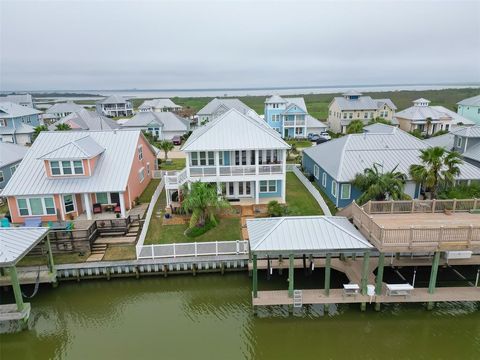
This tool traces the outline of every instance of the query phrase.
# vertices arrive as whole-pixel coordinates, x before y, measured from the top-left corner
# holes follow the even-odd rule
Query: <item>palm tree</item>
[[[371,200],[375,200],[380,201],[389,199],[394,200],[408,199],[410,197],[404,193],[404,188],[406,180],[406,175],[399,171],[396,171],[397,166],[388,172],[379,171],[380,164],[374,163],[372,168],[366,168],[363,174],[357,174],[351,184],[362,191],[362,195],[357,200],[361,205]]]
[[[364,123],[360,120],[353,120],[347,127],[347,134],[351,134],[362,133],[363,131]]]
[[[71,126],[69,124],[65,123],[58,123],[60,124],[56,124],[55,129],[56,127],[56,131],[66,131],[71,130]]]
[[[34,128],[34,133],[32,137],[32,142],[37,138],[40,133],[40,132],[44,131],[48,131],[48,127],[45,125],[40,125]]]
[[[429,116],[426,120],[426,126],[427,124],[426,131],[426,136],[428,137],[430,134],[430,130],[432,123],[432,118],[430,117]]]
[[[441,147],[433,147],[421,150],[421,154],[420,157],[422,164],[415,164],[410,166],[410,176],[419,184],[423,184],[427,190],[430,190],[433,199],[436,198],[439,187],[448,187],[454,185],[455,177],[460,174],[460,170],[459,165],[463,163],[460,153],[454,151],[450,153]]]
[[[159,143],[159,145],[160,149],[164,151],[165,155],[165,160],[169,159],[168,158],[168,152],[174,149],[174,146],[172,142],[165,140],[164,140]]]
[[[215,215],[220,209],[229,208],[230,204],[222,197],[217,194],[217,189],[215,184],[200,182],[191,183],[191,188],[190,190],[186,184],[182,189],[183,194],[182,209],[186,212],[191,212],[192,214],[190,219],[189,228],[192,228],[196,226],[202,227],[206,224],[207,220],[215,224],[217,223]]]

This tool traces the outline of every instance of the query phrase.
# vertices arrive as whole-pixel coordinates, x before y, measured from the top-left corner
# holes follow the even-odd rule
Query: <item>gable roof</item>
[[[324,123],[320,121],[308,114],[307,114],[305,118],[306,118],[306,125],[307,129],[310,128],[322,128],[326,129],[328,126]]]
[[[223,105],[228,109],[235,109],[243,114],[247,114],[249,112],[253,110],[238,99],[233,99],[215,98],[212,100],[201,109],[197,113],[197,115],[209,115],[215,113],[218,108]]]
[[[10,102],[18,104],[29,104],[29,106],[33,106],[33,100],[31,94],[9,94],[11,95],[1,96],[0,98],[0,102]]]
[[[70,113],[80,111],[85,109],[82,106],[75,103],[71,101],[66,101],[68,102],[60,103],[56,103],[49,107],[49,108],[44,112],[48,114],[65,113]]]
[[[121,125],[124,127],[146,127],[153,122],[157,123],[161,127],[163,128],[163,131],[188,131],[190,127],[189,121],[171,112],[140,112]]]
[[[253,253],[283,253],[304,254],[306,252],[342,251],[366,249],[374,248],[355,227],[345,217],[327,216],[299,216],[295,217],[267,218],[247,219],[247,226],[250,244],[250,248]]]
[[[463,157],[474,160],[478,162],[480,162],[480,144],[478,144],[468,148],[462,155]]]
[[[26,124],[22,122],[21,122],[17,124],[16,123],[15,128],[9,127],[0,127],[0,134],[33,134],[35,131],[34,127],[28,124]]]
[[[44,227],[12,227],[8,228],[0,228],[0,266],[5,267],[15,265],[20,260],[42,240],[48,233],[49,229]]]
[[[288,107],[292,104],[296,105],[298,107],[305,112],[307,112],[307,107],[303,97],[296,97],[292,98],[286,98],[284,99],[288,102],[287,107]]]
[[[280,96],[275,94],[267,98],[265,101],[266,104],[279,103],[287,103],[288,101]]]
[[[351,182],[357,173],[363,173],[364,169],[371,167],[376,163],[383,166],[384,171],[390,171],[395,168],[410,177],[409,172],[410,165],[420,163],[421,150],[430,147],[430,145],[398,128],[394,128],[391,133],[380,133],[366,132],[362,134],[350,134],[303,150],[303,152],[311,158],[338,182]],[[461,172],[457,180],[480,179],[480,169],[464,162],[460,167]]]
[[[397,108],[390,99],[379,99],[377,100],[373,99],[369,96],[360,96],[356,99],[348,99],[344,97],[334,97],[333,102],[337,103],[340,110],[349,110],[353,111],[358,110],[356,111],[365,110],[376,110],[386,104],[390,107],[395,110]]]
[[[102,153],[106,149],[101,146],[93,139],[88,135],[78,139],[76,139],[66,143],[53,150],[46,153],[38,158],[44,160],[56,160],[79,159],[89,159],[94,157]]]
[[[96,103],[103,104],[118,104],[122,103],[123,104],[128,102],[128,100],[122,96],[118,95],[112,95],[104,99],[99,101]]]
[[[457,105],[470,106],[480,106],[480,95],[478,95],[473,97],[472,97],[462,100],[456,104],[459,104]]]
[[[104,192],[120,192],[125,191],[130,173],[133,160],[136,155],[138,140],[142,135],[140,130],[132,130],[128,131],[67,131],[41,132],[27,153],[2,193],[3,196],[39,195],[44,194],[62,194]],[[43,161],[39,158],[73,142],[80,142],[83,149],[91,155],[96,152],[88,146],[92,143],[92,139],[96,143],[105,150],[96,162],[92,176],[86,177],[73,177],[53,179],[47,178]],[[81,140],[89,136],[91,140]]]
[[[5,142],[0,142],[0,168],[17,162],[22,160],[26,153],[27,153],[28,149],[27,147],[16,144]]]
[[[11,102],[0,102],[0,118],[13,118],[32,115],[39,114],[42,112],[29,107],[19,105],[15,103]]]
[[[68,124],[74,130],[111,130],[120,128],[120,124],[115,121],[111,119],[94,112],[81,108],[81,109],[65,116],[49,126],[49,130],[55,130],[57,124]]]
[[[153,99],[144,101],[139,107],[139,109],[143,109],[152,107],[155,108],[161,109],[166,108],[180,108],[182,107],[176,104],[172,101],[172,100],[167,98],[168,99]]]
[[[235,150],[239,149],[244,150],[267,149],[286,149],[290,147],[280,136],[276,131],[271,128],[265,123],[242,113],[235,109],[231,109],[206,125],[195,130],[190,136],[181,149],[185,151],[203,151],[226,150]]]
[[[474,126],[464,127],[455,132],[455,134],[463,137],[480,138],[480,125],[476,125]]]
[[[381,123],[372,123],[374,124],[367,125],[362,129],[366,132],[375,133],[380,134],[378,133],[390,134],[394,132],[396,128],[396,127],[389,125]]]
[[[452,124],[459,125],[475,125],[475,122],[471,120],[466,118],[455,112],[442,106],[430,106],[430,108],[432,108],[436,110],[444,113],[452,119]]]

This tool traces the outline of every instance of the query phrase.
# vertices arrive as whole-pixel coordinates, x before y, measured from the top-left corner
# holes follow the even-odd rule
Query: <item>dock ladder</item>
[[[302,290],[294,290],[293,297],[293,307],[296,308],[301,308],[303,305],[303,297]]]

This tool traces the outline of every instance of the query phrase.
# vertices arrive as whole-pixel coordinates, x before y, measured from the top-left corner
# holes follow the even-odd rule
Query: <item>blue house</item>
[[[473,121],[478,125],[480,125],[480,95],[465,99],[457,103],[458,106],[457,113]]]
[[[300,97],[296,98],[283,98],[277,95],[269,97],[265,102],[264,118],[268,125],[281,134],[283,138],[307,138],[307,119],[308,113],[304,99]]]
[[[27,147],[15,144],[3,142],[0,142],[0,189],[4,188],[16,170],[19,164],[29,149]]]
[[[23,145],[30,144],[32,141],[32,137],[34,133],[34,128],[40,125],[39,115],[41,112],[35,109],[9,102],[0,102],[0,141],[13,143]]]
[[[375,124],[365,127],[366,131],[362,134],[350,134],[304,150],[302,163],[305,171],[313,176],[316,183],[335,204],[339,208],[345,207],[361,195],[361,191],[353,186],[352,182],[356,174],[363,173],[366,168],[371,168],[375,164],[385,172],[393,170],[396,166],[396,171],[400,171],[407,175],[407,179],[404,192],[413,198],[418,198],[421,188],[409,177],[409,169],[411,165],[421,163],[420,158],[421,150],[431,146],[398,128],[381,124]],[[468,163],[464,163],[459,166],[461,171],[456,181],[467,181],[480,179],[480,169]]]

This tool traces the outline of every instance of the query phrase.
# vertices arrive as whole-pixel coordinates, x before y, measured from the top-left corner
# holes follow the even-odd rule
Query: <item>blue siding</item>
[[[225,166],[229,166],[230,164],[230,152],[228,151],[224,151],[224,156],[223,154],[224,158],[223,157],[224,164]]]
[[[12,176],[11,167],[19,164],[22,161],[17,161],[19,162],[12,163],[8,165],[1,168],[0,169],[3,173],[3,181],[0,181],[0,189],[6,188],[5,187]]]
[[[280,197],[281,195],[282,186],[282,182],[281,180],[277,180],[277,191],[272,193],[273,192],[260,192],[259,195],[260,198],[276,197]]]

